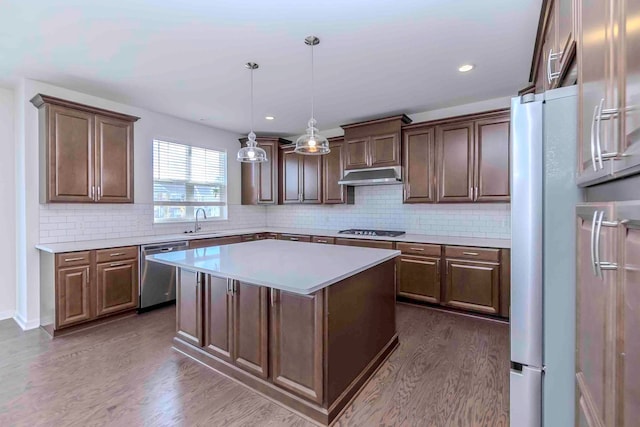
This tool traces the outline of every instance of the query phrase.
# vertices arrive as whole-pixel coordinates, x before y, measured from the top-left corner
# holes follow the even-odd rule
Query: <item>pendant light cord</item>
[[[315,87],[314,68],[314,45],[312,42],[311,47],[311,64],[312,68],[311,73],[312,80],[311,91],[311,118],[314,119],[314,91]]]
[[[251,132],[253,132],[254,126],[254,87],[253,76],[254,70],[255,69],[251,68],[251,86],[250,84],[251,90]]]

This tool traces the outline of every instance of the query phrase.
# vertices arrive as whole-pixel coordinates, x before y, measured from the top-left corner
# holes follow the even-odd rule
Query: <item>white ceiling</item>
[[[243,67],[248,60],[259,63],[260,69],[255,72],[255,128],[258,133],[302,134],[310,114],[310,48],[303,43],[306,35],[317,35],[322,41],[315,49],[316,67],[316,118],[321,129],[394,113],[412,113],[513,94],[527,83],[541,0],[329,0],[312,2],[295,0],[237,0],[233,1],[181,0],[110,0],[99,2],[83,0],[0,0],[0,84],[11,85],[20,77],[31,78],[241,133],[249,131],[249,71]],[[476,64],[476,69],[466,74],[458,73],[457,66],[466,63]],[[272,123],[263,119],[268,114],[277,117]]]

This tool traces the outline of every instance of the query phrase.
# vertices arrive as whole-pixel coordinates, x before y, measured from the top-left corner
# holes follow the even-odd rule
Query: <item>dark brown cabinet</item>
[[[404,193],[403,201],[406,203],[430,203],[436,201],[435,171],[435,127],[427,125],[413,128],[403,131],[403,149],[405,174]]]
[[[472,202],[474,198],[474,167],[473,163],[474,151],[474,129],[472,121],[438,126],[436,130],[437,134],[438,175],[437,179],[438,185],[438,202]]]
[[[278,235],[278,239],[281,240],[296,241],[307,242],[311,242],[311,237],[306,235],[288,234],[283,233]]]
[[[97,296],[96,316],[102,316],[129,309],[134,309],[138,307],[138,264],[137,259],[129,259],[131,260],[102,263],[97,264],[96,274],[97,272],[96,285]]]
[[[345,168],[346,156],[346,151],[343,137],[329,139],[330,149],[330,153],[322,156],[323,197],[322,200],[323,204],[354,204],[354,187],[341,185],[337,183],[343,177]]]
[[[237,281],[232,281],[233,301],[233,319],[234,343],[233,360],[236,365],[247,371],[264,378],[268,377],[268,288],[247,284]]]
[[[362,239],[340,238],[335,238],[335,244],[340,245],[364,247],[383,249],[394,249],[394,242],[388,241],[368,240]]]
[[[398,295],[404,297],[436,304],[440,303],[441,285],[441,260],[439,256],[438,258],[407,255],[403,255],[399,258],[398,269]]]
[[[317,236],[313,236],[311,240],[313,243],[330,244],[335,244],[335,238],[331,237]]]
[[[457,202],[508,202],[510,198],[510,115],[505,111],[477,116],[471,120],[463,120],[436,126],[437,174],[437,199],[438,203]]]
[[[345,169],[359,169],[373,167],[400,166],[401,162],[401,129],[403,124],[412,122],[405,114],[386,118],[342,126],[345,132],[346,160]]]
[[[43,252],[40,257],[41,267],[42,304],[46,307],[45,312],[51,310],[53,317],[50,324],[48,319],[43,319],[43,327],[54,336],[60,330],[110,316],[135,310],[138,306],[139,291],[138,278],[138,248],[133,246],[107,249],[53,254]]]
[[[58,202],[67,202],[133,203],[133,125],[138,118],[39,94],[30,101],[39,109],[41,157],[44,173],[40,175],[41,203]]]
[[[323,290],[311,295],[300,295],[272,289],[271,306],[271,317],[272,321],[271,336],[271,367],[273,382],[278,385],[308,399],[319,403],[323,402],[323,363],[324,305]]]
[[[445,297],[444,302],[448,306],[490,314],[499,314],[499,296],[500,267],[499,263],[481,262],[451,259],[446,259],[446,266],[447,270],[446,275]]]
[[[90,265],[83,266],[71,267],[58,269],[57,274],[56,304],[57,306],[57,327],[63,327],[86,321],[91,319],[90,296]]]
[[[229,244],[240,243],[244,240],[242,236],[228,236],[226,237],[210,238],[189,240],[189,249],[205,248],[207,247],[220,246]]]
[[[267,157],[267,162],[257,163],[242,163],[241,168],[241,177],[242,181],[241,194],[241,203],[244,205],[269,204],[277,204],[279,195],[278,169],[280,154],[279,145],[290,144],[290,141],[281,138],[263,137],[256,138],[258,146],[266,151]],[[246,146],[247,138],[242,138],[241,141],[242,146]]]
[[[203,346],[206,351],[231,363],[233,356],[233,302],[232,293],[230,289],[231,284],[228,279],[218,278],[207,274],[204,298],[204,337]]]
[[[480,202],[508,202],[510,198],[510,184],[509,180],[510,174],[510,116],[503,116],[475,121],[475,138],[476,136],[474,179],[476,191],[474,200]]]
[[[322,156],[301,155],[294,152],[294,146],[286,146],[281,149],[281,165],[280,169],[281,185],[281,203],[286,204],[296,203],[313,204],[318,204],[322,203]]]
[[[196,346],[202,346],[203,342],[202,325],[201,317],[202,315],[202,287],[204,278],[202,274],[182,268],[178,269],[176,293],[176,303],[177,307],[176,320],[177,335],[184,340]]]

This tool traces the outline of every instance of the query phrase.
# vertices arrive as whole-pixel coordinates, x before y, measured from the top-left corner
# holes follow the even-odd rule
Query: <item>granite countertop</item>
[[[419,243],[426,243],[461,246],[467,246],[497,248],[510,248],[511,244],[510,239],[503,239],[468,237],[440,236],[434,236],[419,234],[407,234],[396,237],[386,237],[358,236],[346,234],[339,234],[337,230],[293,228],[273,227],[260,227],[258,228],[250,228],[226,230],[215,232],[205,232],[193,234],[176,234],[119,238],[95,240],[87,240],[59,243],[37,244],[36,248],[45,252],[54,253],[70,252],[97,249],[150,244],[229,236],[245,234],[251,234],[265,232],[272,233],[295,234],[373,240]]]
[[[178,251],[147,256],[147,260],[158,262],[174,266],[191,269],[218,277],[232,279],[304,295],[310,294],[400,255],[400,251],[346,246],[333,246],[320,244],[274,240],[261,240],[235,244]]]

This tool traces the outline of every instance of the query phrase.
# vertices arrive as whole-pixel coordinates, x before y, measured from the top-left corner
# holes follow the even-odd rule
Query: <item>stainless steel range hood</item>
[[[342,185],[353,186],[401,184],[402,182],[402,168],[399,166],[392,166],[394,167],[371,168],[345,171],[345,177],[337,183]]]

